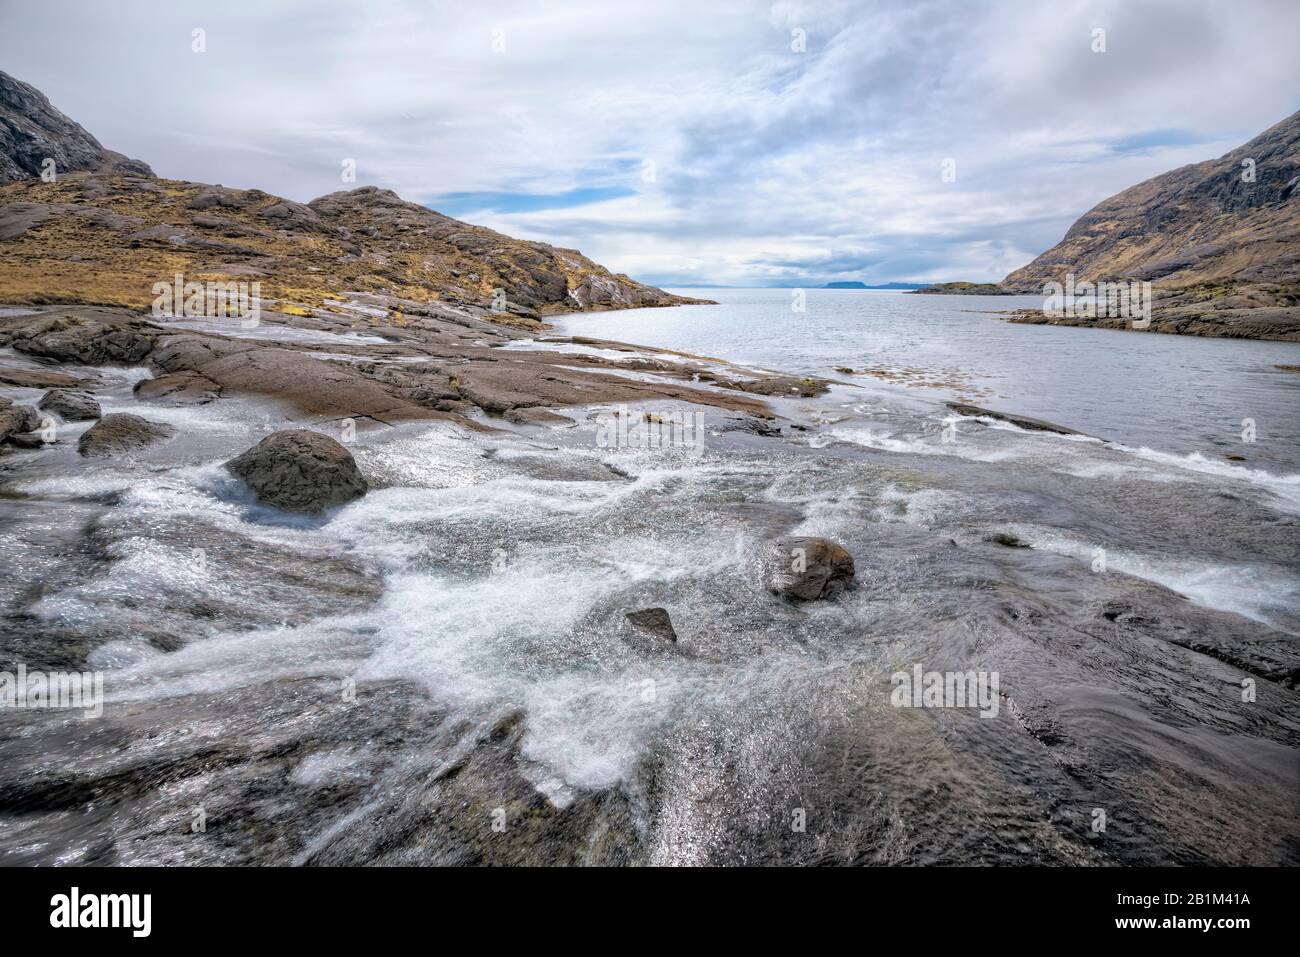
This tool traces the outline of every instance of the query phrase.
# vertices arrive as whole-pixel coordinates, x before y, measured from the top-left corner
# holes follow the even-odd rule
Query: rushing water
[[[1045,418],[1113,441],[1172,453],[1239,454],[1255,466],[1286,473],[1300,472],[1300,374],[1278,370],[1277,365],[1300,365],[1300,343],[1227,340],[1064,327],[1009,324],[995,316],[997,310],[1042,307],[1043,297],[933,296],[880,291],[811,289],[803,293],[804,312],[797,312],[793,289],[681,289],[672,291],[718,300],[718,306],[567,316],[560,327],[569,334],[617,339],[714,356],[773,369],[839,378],[836,367],[915,371],[909,380],[945,397],[966,396],[992,407]],[[1255,443],[1242,442],[1244,419],[1255,422]]]
[[[242,399],[183,409],[138,402],[129,387],[145,370],[109,370],[102,405],[175,423],[181,435],[159,448],[110,462],[79,459],[72,425],[54,448],[0,457],[0,667],[100,669],[108,699],[101,719],[42,709],[0,712],[0,861],[16,863],[713,863],[1300,863],[1300,711],[1296,698],[1300,605],[1293,381],[1267,367],[1295,360],[1294,347],[1015,326],[964,311],[964,300],[810,292],[806,315],[781,314],[787,292],[717,292],[729,305],[569,318],[564,331],[659,344],[803,373],[891,365],[919,369],[913,386],[855,375],[821,399],[776,401],[781,420],[806,426],[772,439],[732,430],[737,417],[711,411],[705,448],[605,449],[585,408],[574,427],[475,435],[440,422],[361,432],[352,447],[373,491],[318,522],[294,522],[251,506],[219,464],[285,423],[279,412]],[[832,601],[792,606],[765,591],[758,570],[773,540],[789,534],[831,536],[856,556],[859,585]],[[999,674],[998,713],[893,707],[891,675],[915,667]],[[939,398],[992,387],[985,404],[1048,417],[1126,444],[1027,432],[996,421],[965,418],[952,430]],[[1254,411],[1261,439],[1233,464],[1197,442],[1209,408],[1224,427]],[[633,632],[625,611],[665,606],[680,637],[671,647]],[[1160,410],[1135,416],[1140,393]]]

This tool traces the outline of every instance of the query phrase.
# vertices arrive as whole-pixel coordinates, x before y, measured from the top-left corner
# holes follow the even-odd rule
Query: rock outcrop
[[[55,175],[89,170],[152,177],[152,170],[144,163],[106,149],[86,130],[56,109],[40,91],[0,71],[0,184],[41,176],[47,166],[47,160],[52,160]]]
[[[773,592],[794,600],[807,601],[830,597],[840,592],[851,584],[855,575],[854,559],[842,545],[820,537],[792,538],[778,544],[769,559],[765,574],[767,587]]]
[[[110,413],[81,435],[78,442],[78,453],[87,457],[104,457],[145,448],[172,437],[176,430],[169,425],[152,421],[130,413]]]
[[[226,464],[226,468],[244,481],[262,504],[292,512],[315,513],[345,504],[365,494],[369,488],[349,450],[332,438],[310,430],[281,430],[263,439],[255,446]]]

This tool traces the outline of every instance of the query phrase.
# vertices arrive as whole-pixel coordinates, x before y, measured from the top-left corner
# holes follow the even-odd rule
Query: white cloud
[[[1203,0],[1044,4],[1027,1],[819,3],[674,0],[634,5],[591,0],[464,4],[407,2],[271,2],[204,7],[154,0],[108,5],[0,0],[0,57],[7,71],[34,84],[111,147],[148,160],[161,175],[259,188],[303,200],[340,188],[341,160],[356,159],[359,182],[386,186],[415,201],[465,192],[559,193],[579,188],[626,186],[639,195],[566,209],[524,213],[483,212],[475,222],[577,248],[617,270],[664,281],[765,282],[831,279],[996,279],[1055,241],[1079,214],[1108,195],[1167,168],[1220,154],[1298,108],[1300,4]],[[1149,148],[1116,151],[1111,143],[1153,133]],[[190,31],[207,29],[208,52],[191,53]],[[1092,30],[1106,29],[1107,52],[1092,53]],[[794,29],[806,32],[807,53],[791,51]],[[940,178],[945,159],[956,161],[956,182]],[[657,166],[654,184],[640,179],[646,158]]]

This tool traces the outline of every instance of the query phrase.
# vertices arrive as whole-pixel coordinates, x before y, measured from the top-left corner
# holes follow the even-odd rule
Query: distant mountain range
[[[901,282],[893,282],[871,285],[858,281],[834,281],[826,284],[824,288],[833,289],[861,289],[884,290],[913,290],[921,288],[925,284]]]

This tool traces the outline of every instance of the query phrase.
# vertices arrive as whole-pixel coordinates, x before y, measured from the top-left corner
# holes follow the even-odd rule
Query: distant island
[[[941,283],[914,288],[910,291],[920,294],[968,295],[1009,295],[1016,294],[995,283],[974,283],[961,281]]]
[[[869,285],[859,281],[837,281],[827,283],[824,288],[831,289],[858,289],[914,291],[922,288],[924,284],[918,283],[892,282],[883,284]]]

